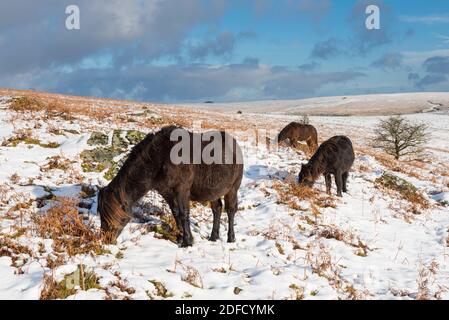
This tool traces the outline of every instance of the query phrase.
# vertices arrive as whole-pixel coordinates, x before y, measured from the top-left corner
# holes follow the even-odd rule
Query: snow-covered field
[[[205,204],[192,204],[191,221],[195,242],[193,247],[181,248],[169,240],[166,227],[170,216],[169,210],[157,194],[149,193],[136,207],[136,219],[127,226],[115,245],[101,246],[101,250],[71,254],[64,245],[66,238],[77,236],[73,234],[43,236],[39,223],[58,204],[70,198],[81,218],[96,234],[101,223],[96,213],[96,189],[109,183],[105,176],[109,169],[89,170],[82,155],[84,151],[98,148],[98,142],[92,142],[92,132],[107,134],[104,146],[113,146],[118,136],[128,141],[128,130],[153,131],[181,116],[186,122],[204,120],[204,128],[270,129],[270,136],[294,118],[288,115],[230,114],[157,106],[129,105],[128,111],[107,112],[101,116],[80,113],[47,115],[44,111],[19,113],[10,109],[11,97],[1,96],[0,101],[0,189],[0,299],[31,299],[48,298],[87,299],[449,299],[449,127],[449,115],[441,113],[416,114],[407,116],[414,121],[427,122],[432,128],[432,137],[427,146],[425,161],[396,162],[369,147],[373,127],[379,117],[311,117],[312,124],[316,125],[322,140],[338,134],[349,135],[356,147],[356,160],[349,182],[349,193],[340,198],[325,195],[324,179],[320,179],[314,188],[319,192],[304,196],[294,183],[301,164],[308,160],[302,152],[282,147],[276,152],[269,152],[265,144],[258,144],[242,131],[234,133],[244,149],[245,169],[235,227],[237,243],[226,244],[226,214],[222,215],[221,240],[213,244],[207,240],[212,227],[212,213]],[[399,193],[382,187],[377,181],[386,172],[406,180],[415,186],[426,203],[424,207],[403,198]],[[110,102],[93,100],[86,103],[101,109]],[[118,162],[121,155],[115,155],[113,160]],[[129,150],[133,143],[128,143],[124,148]]]
[[[272,113],[296,115],[300,115],[304,114],[317,116],[321,115],[360,116],[386,115],[397,114],[408,114],[435,111],[436,110],[449,111],[449,93],[440,92],[430,93],[410,93],[380,94],[345,96],[325,97],[294,100],[275,100],[255,101],[228,103],[222,103],[182,104],[189,108],[203,108],[217,111],[234,113],[238,111],[256,113]]]

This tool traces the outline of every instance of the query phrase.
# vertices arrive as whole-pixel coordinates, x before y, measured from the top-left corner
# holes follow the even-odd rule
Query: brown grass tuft
[[[95,231],[93,224],[84,222],[82,216],[78,213],[77,200],[62,198],[57,205],[51,208],[43,215],[36,215],[33,217],[36,233],[43,238],[51,238],[54,242],[53,246],[57,252],[66,252],[70,257],[78,254],[93,253],[100,254],[103,252],[100,233]]]
[[[22,96],[24,97],[17,97],[12,99],[9,106],[10,109],[17,112],[36,112],[41,111],[45,109],[45,105],[44,104],[40,99],[32,97]]]
[[[296,182],[286,184],[278,182],[273,182],[273,188],[278,192],[278,202],[287,205],[294,210],[307,211],[303,208],[297,202],[308,200],[310,202],[313,213],[318,215],[319,213],[317,207],[322,208],[336,208],[336,205],[332,196],[322,194],[317,190],[313,188],[309,188],[301,186],[295,183]]]

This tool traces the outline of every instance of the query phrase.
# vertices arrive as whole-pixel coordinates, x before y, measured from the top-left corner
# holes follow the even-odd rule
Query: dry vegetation
[[[76,271],[70,274],[64,276],[64,279],[58,282],[53,275],[47,274],[44,275],[42,288],[40,298],[42,300],[49,300],[64,299],[72,295],[76,294],[77,291],[76,287],[78,287],[82,290],[86,291],[92,289],[101,289],[98,283],[98,278],[96,274],[92,271],[86,270],[86,266],[82,265],[79,265]]]
[[[273,184],[273,189],[277,190],[278,196],[278,202],[284,204],[288,206],[292,209],[302,211],[308,210],[300,205],[302,201],[308,201],[312,209],[313,210],[317,211],[317,207],[322,208],[336,208],[335,199],[334,197],[326,194],[324,194],[315,188],[308,188],[297,184],[293,182],[287,183],[283,183],[276,180]]]
[[[43,238],[53,240],[54,251],[62,253],[66,253],[70,256],[81,254],[90,253],[101,254],[103,251],[100,235],[90,221],[86,222],[78,211],[78,202],[74,199],[59,199],[57,204],[52,207],[43,215],[36,214],[33,218],[37,235]]]
[[[144,128],[153,128],[172,124],[184,126],[188,126],[192,123],[184,118],[181,110],[175,110],[159,105],[149,105],[141,103],[131,103],[137,108],[143,110],[139,113],[132,113],[128,106],[131,102],[102,99],[95,99],[76,97],[60,99],[58,95],[32,92],[17,91],[17,96],[12,99],[9,105],[10,110],[17,112],[22,117],[36,120],[39,114],[43,120],[59,119],[71,122],[75,120],[87,120],[91,119],[105,123],[114,123],[115,125],[132,124]],[[153,108],[164,114],[162,118],[153,113]]]
[[[410,203],[410,211],[416,214],[420,214],[423,210],[428,209],[430,205],[429,202],[417,188],[413,185],[405,180],[398,177],[390,173],[384,172],[382,176],[378,178],[375,182],[378,187],[386,189],[395,192],[397,195]]]

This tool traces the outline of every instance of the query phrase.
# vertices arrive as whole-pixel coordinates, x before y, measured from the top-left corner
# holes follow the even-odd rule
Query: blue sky
[[[205,101],[240,101],[260,99],[288,99],[332,95],[424,91],[449,91],[449,2],[440,0],[414,1],[392,0],[248,0],[244,1],[230,0],[71,0],[51,1],[5,0],[0,3],[0,86],[82,95],[168,102]],[[81,29],[69,31],[65,27],[65,7],[70,4],[79,5],[81,17]],[[365,26],[365,7],[370,4],[378,5],[381,13],[381,30],[367,30]]]

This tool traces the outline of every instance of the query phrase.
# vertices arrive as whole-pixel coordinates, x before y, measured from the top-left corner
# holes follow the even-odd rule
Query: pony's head
[[[305,165],[302,165],[301,170],[298,177],[299,183],[299,184],[310,188],[313,187],[315,180],[313,175],[313,171],[311,165],[307,164],[303,164]]]
[[[103,237],[106,242],[110,243],[115,242],[117,238],[120,234],[127,223],[131,220],[131,216],[126,211],[120,199],[117,199],[117,195],[108,188],[110,187],[105,187],[100,190],[98,196],[98,208],[97,210],[101,220],[101,228]]]

